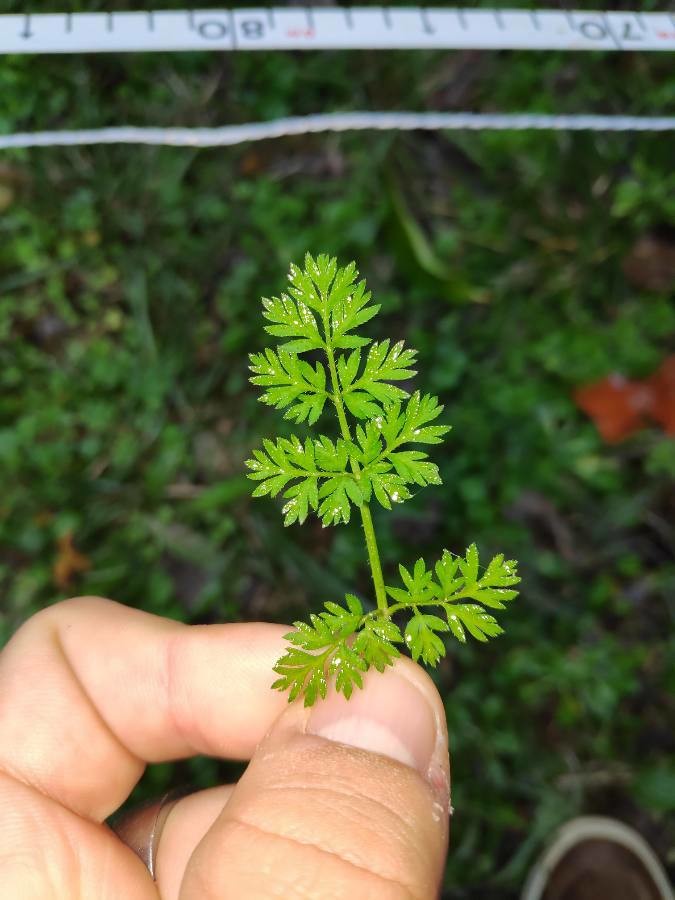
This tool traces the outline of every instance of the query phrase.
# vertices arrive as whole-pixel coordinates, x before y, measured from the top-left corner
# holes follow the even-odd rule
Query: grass
[[[643,134],[322,134],[220,150],[114,147],[17,151],[0,156],[0,535],[1,641],[30,613],[66,595],[97,592],[182,621],[292,620],[321,598],[368,581],[356,528],[283,528],[271,505],[250,502],[242,462],[262,436],[277,431],[276,415],[262,412],[247,381],[246,353],[263,345],[257,299],[278,289],[289,262],[309,249],[355,259],[383,305],[382,328],[418,347],[426,386],[444,401],[453,432],[438,459],[445,486],[404,505],[382,550],[386,560],[412,559],[439,545],[462,551],[470,535],[487,555],[497,548],[522,561],[523,592],[495,646],[455,648],[438,675],[452,737],[455,817],[446,896],[515,898],[528,863],[555,824],[580,810],[616,814],[640,827],[672,865],[675,861],[673,739],[675,575],[674,442],[651,428],[616,446],[606,447],[570,398],[576,385],[616,370],[637,378],[650,372],[675,345],[674,297],[625,276],[623,265],[637,238],[652,233],[672,241],[675,215],[671,136]],[[12,58],[0,67],[1,131],[121,124],[216,124],[348,108],[661,113],[672,111],[675,91],[666,54],[421,53],[241,54]],[[206,785],[225,771],[210,760],[153,770],[151,793],[178,777]],[[58,586],[53,568],[68,535],[87,563]]]

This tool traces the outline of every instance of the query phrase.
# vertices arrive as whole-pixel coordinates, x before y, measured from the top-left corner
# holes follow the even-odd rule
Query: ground
[[[638,826],[674,867],[675,836],[665,823],[675,808],[675,639],[675,445],[658,427],[646,427],[618,444],[606,444],[572,398],[576,387],[616,371],[630,378],[646,378],[675,347],[672,258],[675,215],[674,139],[670,134],[472,133],[376,133],[298,137],[227,149],[100,147],[3,152],[0,156],[0,580],[0,641],[33,611],[68,594],[99,593],[180,621],[293,620],[319,602],[355,589],[368,599],[369,581],[359,527],[282,526],[273,500],[251,500],[242,462],[263,436],[278,433],[279,415],[260,406],[247,380],[247,353],[264,346],[258,298],[281,291],[288,265],[309,250],[355,260],[383,307],[377,334],[404,338],[420,350],[420,384],[440,396],[453,431],[436,454],[445,486],[426,489],[395,513],[375,516],[386,566],[477,542],[484,556],[501,550],[520,560],[524,590],[505,618],[506,634],[490,645],[453,645],[438,674],[452,738],[455,813],[446,897],[514,898],[527,866],[554,824],[580,811],[613,813]],[[176,54],[4,59],[0,68],[0,132],[111,125],[223,124],[342,109],[411,109],[672,114],[675,90],[668,54],[356,53]],[[201,760],[178,768],[157,767],[148,792],[187,775],[199,785],[223,774],[217,763]],[[24,10],[23,4],[6,0],[2,11]]]

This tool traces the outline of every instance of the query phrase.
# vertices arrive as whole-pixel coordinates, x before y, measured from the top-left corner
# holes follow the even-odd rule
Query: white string
[[[163,128],[124,126],[97,129],[30,132],[0,135],[0,149],[101,144],[137,144],[203,147],[230,146],[247,142],[309,133],[372,130],[500,130],[611,131],[665,132],[675,130],[675,116],[572,115],[412,112],[349,112],[292,117],[263,122],[207,128]]]

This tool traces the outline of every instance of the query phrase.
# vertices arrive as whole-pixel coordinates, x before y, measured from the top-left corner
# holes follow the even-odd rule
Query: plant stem
[[[378,608],[385,616],[389,617],[389,611],[376,538],[371,515],[368,504],[364,503],[360,508],[373,582],[375,590]]]
[[[389,607],[388,612],[390,616],[401,610],[410,608],[412,606],[444,606],[454,603],[459,600],[466,599],[474,599],[471,593],[462,593],[461,591],[448,598],[437,598],[427,601],[423,601],[413,604],[409,602],[401,602],[393,604]]]
[[[359,508],[362,520],[366,544],[378,609],[384,616],[389,617],[389,612],[378,547],[370,510],[367,503],[363,503]],[[332,395],[343,439],[351,441],[351,435],[343,403],[333,349],[330,342],[329,322],[324,318],[324,325],[326,337],[326,350],[333,391]],[[352,459],[352,468],[357,479],[359,478],[360,468],[357,462]]]

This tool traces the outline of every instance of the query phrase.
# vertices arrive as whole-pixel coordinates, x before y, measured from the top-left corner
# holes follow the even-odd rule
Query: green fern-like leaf
[[[424,560],[420,558],[416,561],[412,573],[401,564],[399,566],[399,572],[405,588],[387,587],[387,592],[394,600],[407,606],[417,606],[425,603],[434,596],[432,573],[427,570]]]
[[[385,458],[390,461],[399,477],[407,484],[416,484],[422,486],[432,484],[436,485],[442,483],[437,465],[428,461],[428,455],[420,451],[392,451]]]
[[[390,620],[376,617],[370,617],[365,620],[362,630],[358,634],[354,642],[353,649],[360,654],[369,666],[374,666],[380,673],[388,666],[393,665],[396,658],[400,657],[400,651],[393,645],[403,642],[403,637],[398,626]]]
[[[307,437],[303,443],[295,436],[288,439],[278,438],[276,443],[265,439],[262,450],[254,450],[253,458],[246,461],[246,465],[250,469],[249,478],[261,482],[253,492],[254,497],[269,496],[274,497],[282,492],[286,502],[283,507],[285,525],[304,522],[310,510],[317,511],[325,525],[349,522],[351,515],[351,504],[360,505],[363,501],[363,494],[355,475],[349,471],[345,471],[349,457],[346,441],[339,439],[334,442],[323,435],[317,442]]]
[[[417,443],[436,444],[441,443],[444,436],[451,430],[449,426],[433,426],[429,424],[441,415],[443,407],[433,395],[427,394],[423,395],[417,390],[409,399],[404,407],[398,401],[386,407],[384,418],[381,426],[382,434],[389,449],[394,449],[405,443]]]
[[[273,336],[288,338],[279,348],[286,352],[295,354],[321,348],[323,343],[316,319],[306,304],[294,300],[286,294],[282,294],[279,298],[263,299],[264,310],[263,315],[272,324],[265,326],[265,330]]]
[[[372,411],[365,415],[354,414],[361,418],[371,418],[380,414],[381,410],[376,404],[388,403],[407,398],[408,392],[391,382],[403,381],[411,378],[417,373],[411,367],[415,360],[416,350],[405,349],[402,341],[391,347],[389,339],[372,344],[365,359],[362,372],[358,374],[361,363],[361,350],[355,350],[349,355],[342,354],[338,360],[338,371],[345,400],[351,411],[350,398],[354,395],[363,395],[370,399]]]
[[[387,587],[387,593],[395,601],[398,608],[417,611],[421,607],[435,607],[446,615],[448,628],[459,641],[466,642],[465,628],[475,639],[483,642],[502,633],[502,629],[493,616],[487,613],[484,607],[505,608],[505,603],[517,596],[517,591],[508,589],[504,584],[513,585],[519,582],[516,563],[512,561],[504,562],[502,554],[493,558],[483,576],[479,578],[480,562],[477,548],[473,543],[467,549],[464,557],[454,556],[446,549],[432,571],[428,570],[423,559],[416,561],[412,574],[404,566],[399,566],[403,587]],[[468,598],[479,602],[471,604],[459,602]]]
[[[401,655],[397,645],[406,645],[414,659],[434,667],[446,652],[444,638],[448,633],[464,643],[467,633],[482,643],[503,631],[488,609],[501,609],[516,596],[517,566],[498,554],[483,570],[475,544],[460,558],[446,550],[431,569],[419,558],[411,569],[399,565],[400,584],[384,587],[369,503],[374,502],[387,509],[413,498],[419,488],[442,483],[439,468],[419,446],[440,444],[451,428],[438,422],[444,408],[434,395],[408,391],[408,383],[415,375],[416,351],[387,339],[375,342],[358,331],[380,311],[353,263],[341,268],[331,256],[306,254],[303,266],[290,265],[287,292],[262,300],[266,332],[281,341],[278,346],[250,355],[251,383],[262,389],[261,402],[284,412],[284,419],[311,428],[332,408],[338,432],[266,439],[246,463],[255,486],[253,497],[282,497],[284,524],[302,523],[314,512],[325,526],[349,523],[356,509],[361,515],[372,570],[375,602],[366,612],[359,598],[348,593],[344,605],[330,602],[287,635],[289,646],[274,668],[278,676],[273,688],[288,691],[290,700],[302,697],[307,706],[326,696],[330,683],[348,699],[371,667],[382,672]],[[399,615],[407,620],[403,633],[392,617]]]
[[[289,407],[284,417],[299,423],[306,421],[308,425],[314,424],[320,416],[327,398],[326,385],[326,374],[324,366],[318,360],[313,367],[308,363],[294,354],[281,350],[277,353],[268,348],[264,353],[250,354],[250,368],[254,375],[250,379],[253,384],[266,388],[259,400],[280,410]]]
[[[445,654],[445,645],[437,633],[449,631],[449,625],[444,620],[433,614],[416,613],[409,621],[405,630],[405,641],[415,662],[421,658],[426,665],[436,666],[439,661]]]
[[[482,606],[474,604],[454,604],[451,609],[446,609],[448,624],[455,637],[461,642],[466,642],[464,627],[476,639],[482,642],[486,641],[491,637],[495,637],[504,632],[494,617],[486,613]]]

